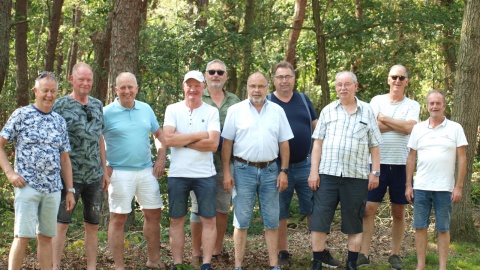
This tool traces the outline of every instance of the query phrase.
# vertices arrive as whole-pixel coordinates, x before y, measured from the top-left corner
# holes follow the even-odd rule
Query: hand
[[[311,172],[308,178],[308,184],[310,188],[314,191],[316,191],[320,185],[320,177],[318,173],[313,173]]]
[[[384,121],[385,115],[381,113],[380,112],[377,116],[377,121],[382,122]]]
[[[165,160],[157,159],[155,163],[154,162],[153,170],[152,174],[157,178],[159,178],[164,174],[165,166]]]
[[[10,183],[11,183],[13,187],[16,187],[21,188],[26,186],[26,182],[23,177],[18,174],[19,173],[13,172],[9,174],[8,173],[7,177]]]
[[[288,175],[285,173],[280,172],[280,173],[277,178],[277,188],[279,188],[279,192],[283,192],[288,186]]]
[[[231,193],[232,187],[235,187],[235,183],[233,177],[228,173],[229,174],[224,174],[223,188],[229,193]]]
[[[102,177],[102,186],[103,192],[106,192],[108,189],[110,182],[110,177],[108,171],[104,172],[104,173]]]
[[[66,205],[65,203],[66,211],[68,212],[72,211],[75,205],[75,201],[74,194],[71,192],[67,192],[66,199]]]
[[[413,204],[414,194],[413,189],[411,185],[407,185],[406,188],[405,195],[406,199],[409,203]]]
[[[111,177],[113,173],[113,168],[111,166],[107,166],[107,168],[108,176]]]
[[[375,174],[369,174],[368,191],[369,189],[369,191],[374,189],[378,187],[379,185],[379,177],[374,175]]]
[[[463,188],[455,186],[455,187],[452,193],[451,199],[454,204],[458,202],[462,199],[462,192]]]

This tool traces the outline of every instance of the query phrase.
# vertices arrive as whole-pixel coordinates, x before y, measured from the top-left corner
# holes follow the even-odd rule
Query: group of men
[[[216,58],[207,64],[205,73],[190,70],[183,79],[184,100],[167,106],[162,130],[151,107],[135,98],[139,88],[135,76],[127,71],[116,77],[116,99],[106,107],[90,95],[94,74],[87,64],[79,63],[74,66],[70,80],[73,90],[70,94],[55,101],[59,82],[53,72],[42,72],[35,81],[35,103],[14,112],[0,133],[0,165],[15,188],[15,236],[9,256],[9,269],[20,269],[28,242],[32,238],[38,238],[38,257],[42,269],[60,269],[67,230],[76,204],[81,196],[84,207],[85,246],[88,269],[96,269],[98,234],[104,192],[108,189],[110,218],[108,233],[108,243],[117,269],[124,269],[124,227],[134,196],[145,216],[143,231],[147,244],[147,268],[164,268],[160,253],[160,222],[163,205],[157,179],[165,172],[166,148],[170,147],[170,164],[168,178],[168,195],[170,222],[170,243],[174,270],[183,263],[186,218],[191,200],[192,265],[201,266],[201,270],[212,269],[212,262],[228,259],[222,245],[232,200],[234,209],[234,270],[242,270],[247,237],[257,196],[264,225],[269,268],[277,270],[290,263],[287,236],[287,220],[293,195],[297,194],[301,214],[307,216],[313,253],[312,270],[340,266],[325,246],[337,205],[341,202],[342,232],[348,235],[347,270],[370,264],[369,253],[376,211],[388,188],[392,207],[392,246],[389,261],[393,269],[403,269],[399,254],[405,227],[405,204],[414,202],[418,270],[425,267],[428,219],[433,201],[439,235],[440,269],[445,269],[449,240],[449,222],[453,204],[461,199],[466,163],[465,152],[466,140],[460,125],[445,118],[445,95],[439,91],[432,91],[426,96],[430,118],[419,124],[419,104],[404,95],[409,78],[405,67],[398,65],[391,67],[388,78],[390,93],[372,98],[370,105],[355,97],[358,84],[355,74],[341,71],[335,78],[335,88],[339,99],[325,107],[318,118],[310,99],[304,94],[295,91],[295,71],[290,63],[281,61],[273,69],[274,93],[268,94],[268,78],[261,72],[252,73],[247,80],[248,98],[243,101],[225,89],[227,66]],[[4,147],[9,140],[15,143],[15,170],[8,161]],[[149,134],[154,135],[157,148],[157,159],[152,163]],[[455,187],[453,175],[457,158],[459,171]],[[418,151],[417,178],[412,183]]]

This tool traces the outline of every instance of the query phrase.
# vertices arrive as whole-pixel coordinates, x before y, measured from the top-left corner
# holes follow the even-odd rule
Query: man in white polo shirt
[[[184,228],[188,206],[188,199],[191,189],[195,193],[198,205],[198,215],[202,223],[202,234],[203,262],[201,270],[211,269],[211,259],[216,239],[216,172],[213,160],[213,153],[218,147],[220,135],[220,123],[218,110],[202,101],[202,94],[205,86],[203,73],[197,71],[190,71],[185,76],[183,82],[183,88],[185,96],[184,100],[168,106],[165,113],[164,129],[166,144],[171,150],[171,160],[168,178],[168,193],[170,220],[170,243],[172,251],[174,269],[183,262],[183,256],[185,237]]]

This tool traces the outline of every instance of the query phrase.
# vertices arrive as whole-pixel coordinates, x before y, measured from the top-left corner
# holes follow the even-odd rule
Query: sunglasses
[[[401,76],[393,75],[389,77],[393,78],[391,79],[395,81],[395,80],[400,79],[398,80],[403,81],[407,78],[405,76]]]
[[[90,122],[92,121],[93,117],[92,113],[88,107],[87,105],[83,105],[83,109],[85,112],[87,116],[87,121]]]
[[[225,73],[225,71],[221,70],[207,70],[208,74],[212,76],[215,75],[216,72],[219,76],[223,76]]]
[[[51,77],[56,79],[56,76],[54,72],[48,71],[43,71],[39,73],[38,78],[39,79],[46,77]]]

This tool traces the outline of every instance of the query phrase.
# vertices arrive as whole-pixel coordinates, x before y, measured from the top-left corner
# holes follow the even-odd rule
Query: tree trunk
[[[114,7],[112,25],[111,47],[110,56],[110,66],[108,90],[108,103],[113,102],[115,95],[114,91],[115,81],[118,74],[128,71],[137,76],[138,65],[139,33],[140,29],[141,15],[143,4],[143,0],[115,0]]]
[[[68,79],[69,77],[72,73],[73,66],[77,63],[78,49],[78,41],[77,37],[79,36],[79,30],[81,26],[82,15],[82,11],[81,10],[80,5],[75,5],[75,7],[73,13],[74,31],[74,35],[69,53],[68,65],[67,70],[66,78]]]
[[[454,45],[454,36],[453,29],[444,27],[442,31],[443,36],[442,45],[442,49],[444,56],[444,89],[447,93],[451,93],[454,89],[454,78],[456,70],[456,61],[457,63],[456,55],[456,51]],[[455,3],[453,0],[440,0],[440,6],[444,7],[448,7]]]
[[[64,57],[63,50],[63,34],[59,32],[58,39],[59,48],[58,46],[58,52],[56,56],[56,74],[59,78],[62,76],[63,72]],[[62,22],[59,24],[63,24],[63,19]]]
[[[92,96],[97,98],[106,104],[107,94],[109,88],[108,83],[108,76],[110,67],[109,64],[110,51],[111,47],[112,23],[113,13],[110,13],[107,19],[106,27],[101,31],[97,31],[90,36],[93,44],[94,56],[94,64],[92,67],[94,75],[93,80],[93,84],[91,94]]]
[[[255,19],[255,0],[247,0],[246,3],[245,15],[244,19],[245,23],[244,30],[245,35],[244,36],[245,44],[243,57],[242,62],[242,72],[240,76],[240,79],[237,86],[236,94],[240,99],[244,99],[247,96],[245,90],[246,85],[248,77],[250,74],[250,70],[252,59],[252,49],[253,37],[251,32]]]
[[[322,110],[321,109],[330,103],[330,93],[329,89],[327,72],[326,47],[326,40],[323,31],[324,26],[323,21],[320,17],[320,5],[319,0],[313,0],[312,5],[314,25],[316,38],[317,48],[315,76],[315,85],[320,85],[322,94],[320,107],[315,108],[317,112]],[[330,1],[327,1],[323,16],[327,12]]]
[[[295,3],[294,20],[293,18],[292,28],[290,32],[287,48],[285,60],[295,66],[295,61],[297,42],[299,38],[305,15],[306,10],[306,6],[307,0],[296,0]]]
[[[15,4],[16,21],[25,21],[21,23],[16,25],[15,36],[15,46],[16,68],[16,83],[17,103],[17,107],[29,105],[28,69],[27,51],[27,42],[28,22],[26,21],[27,17],[27,0],[17,0]]]
[[[462,28],[459,49],[457,70],[455,80],[455,86],[454,105],[452,119],[463,126],[467,140],[469,144],[467,148],[467,172],[463,189],[463,198],[460,202],[456,204],[452,214],[451,231],[451,240],[475,242],[479,241],[479,235],[474,225],[472,214],[472,208],[470,199],[471,187],[471,180],[475,151],[476,136],[480,122],[480,80],[480,38],[480,16],[478,16],[480,9],[480,0],[467,0],[465,4]]]
[[[7,76],[9,65],[9,60],[10,28],[11,14],[12,0],[7,0],[0,3],[0,92],[1,94],[4,84],[5,80]]]
[[[49,34],[47,40],[46,46],[45,65],[45,70],[50,71],[54,71],[55,54],[58,41],[59,30],[62,14],[62,9],[64,0],[54,0],[53,7],[50,18],[49,30]]]

